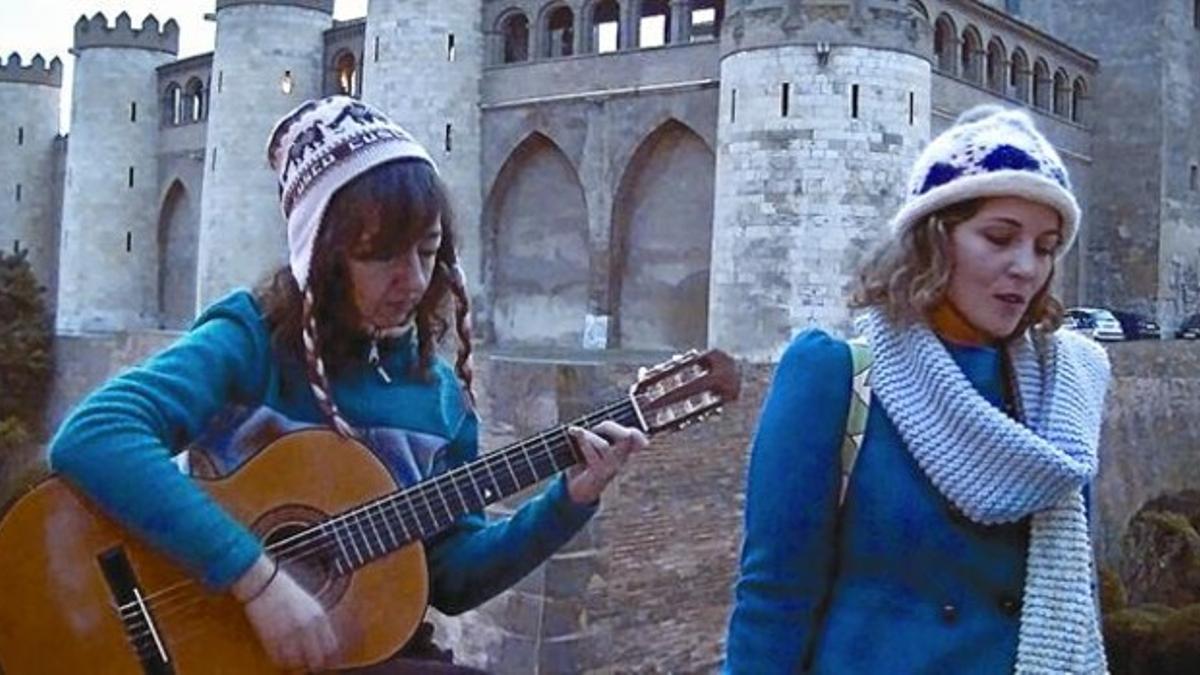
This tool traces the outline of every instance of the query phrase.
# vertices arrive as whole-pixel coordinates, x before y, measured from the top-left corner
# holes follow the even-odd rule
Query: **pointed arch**
[[[615,339],[622,348],[643,349],[679,349],[706,344],[712,232],[715,154],[699,133],[673,117],[660,124],[642,140],[623,172],[614,203],[611,238],[613,247],[610,296],[614,305],[613,329]]]
[[[495,341],[501,344],[535,344],[559,346],[579,346],[587,308],[590,261],[587,206],[582,184],[569,158],[555,142],[541,132],[533,132],[520,142],[504,162],[490,190],[485,205],[485,272],[491,297],[491,326]]]
[[[180,179],[176,179],[171,182],[162,199],[157,232],[157,246],[158,268],[156,291],[156,305],[160,328],[183,330],[193,321],[195,313],[199,215],[195,201]]]

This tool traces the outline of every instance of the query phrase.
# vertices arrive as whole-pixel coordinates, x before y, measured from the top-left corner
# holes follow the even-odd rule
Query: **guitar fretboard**
[[[305,556],[307,551],[319,551],[330,557],[333,568],[340,574],[345,574],[417,540],[424,540],[444,530],[465,514],[474,512],[550,477],[582,460],[567,432],[568,426],[591,427],[607,419],[644,430],[631,399],[624,398],[587,415],[486,455],[469,463],[331,518],[293,537],[269,547],[272,554],[283,560]]]

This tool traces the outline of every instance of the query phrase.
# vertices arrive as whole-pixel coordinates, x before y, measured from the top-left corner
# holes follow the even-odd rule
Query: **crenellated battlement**
[[[124,11],[116,17],[114,26],[110,27],[104,13],[99,12],[90,18],[82,15],[75,24],[74,51],[95,47],[113,47],[136,48],[177,54],[179,47],[179,26],[172,18],[161,26],[153,14],[147,15],[140,28],[135,29],[128,14]]]
[[[48,64],[40,53],[35,55],[28,65],[23,65],[22,58],[19,53],[13,52],[8,58],[6,62],[0,61],[0,82],[26,83],[44,85],[61,88],[63,72],[62,62],[58,57],[54,57]]]

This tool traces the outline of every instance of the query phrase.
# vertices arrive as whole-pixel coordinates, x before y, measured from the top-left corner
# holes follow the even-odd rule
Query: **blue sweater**
[[[1028,519],[1004,526],[979,526],[959,514],[926,477],[904,445],[889,417],[876,400],[870,408],[865,441],[852,477],[842,517],[841,534],[837,535],[839,452],[849,398],[851,365],[848,346],[817,330],[801,334],[787,350],[777,370],[752,445],[748,479],[744,548],[728,638],[726,672],[754,674],[799,672],[809,641],[814,643],[813,673],[1011,673],[1014,665],[1028,540]],[[986,399],[1000,407],[1003,389],[1000,356],[996,349],[947,346],[954,360]],[[828,613],[820,620],[820,604],[828,591],[832,598]]]
[[[284,432],[324,424],[299,359],[277,354],[270,343],[268,329],[252,295],[241,290],[209,307],[181,340],[141,365],[119,375],[88,397],[64,422],[50,446],[50,462],[55,471],[80,488],[114,518],[181,563],[213,588],[225,588],[245,572],[263,550],[256,536],[231,517],[175,465],[171,457],[188,445],[191,462],[204,462],[221,475],[230,472]],[[402,487],[475,459],[478,453],[478,424],[474,413],[464,405],[461,388],[448,364],[438,359],[430,383],[407,375],[417,355],[412,333],[383,345],[383,364],[394,380],[389,386],[365,360],[348,365],[332,382],[334,397],[346,418],[359,429]],[[594,513],[595,506],[578,506],[569,499],[562,476],[509,518],[489,523],[479,512],[465,516],[427,545],[432,604],[445,613],[469,610],[515,583],[568,541]]]

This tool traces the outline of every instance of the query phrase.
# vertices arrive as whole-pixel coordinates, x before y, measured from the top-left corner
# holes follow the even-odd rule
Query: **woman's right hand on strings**
[[[266,652],[277,665],[283,668],[303,668],[310,672],[319,671],[331,665],[338,648],[338,641],[329,618],[321,604],[274,561],[263,554],[230,588],[234,596],[243,603],[246,614]]]

